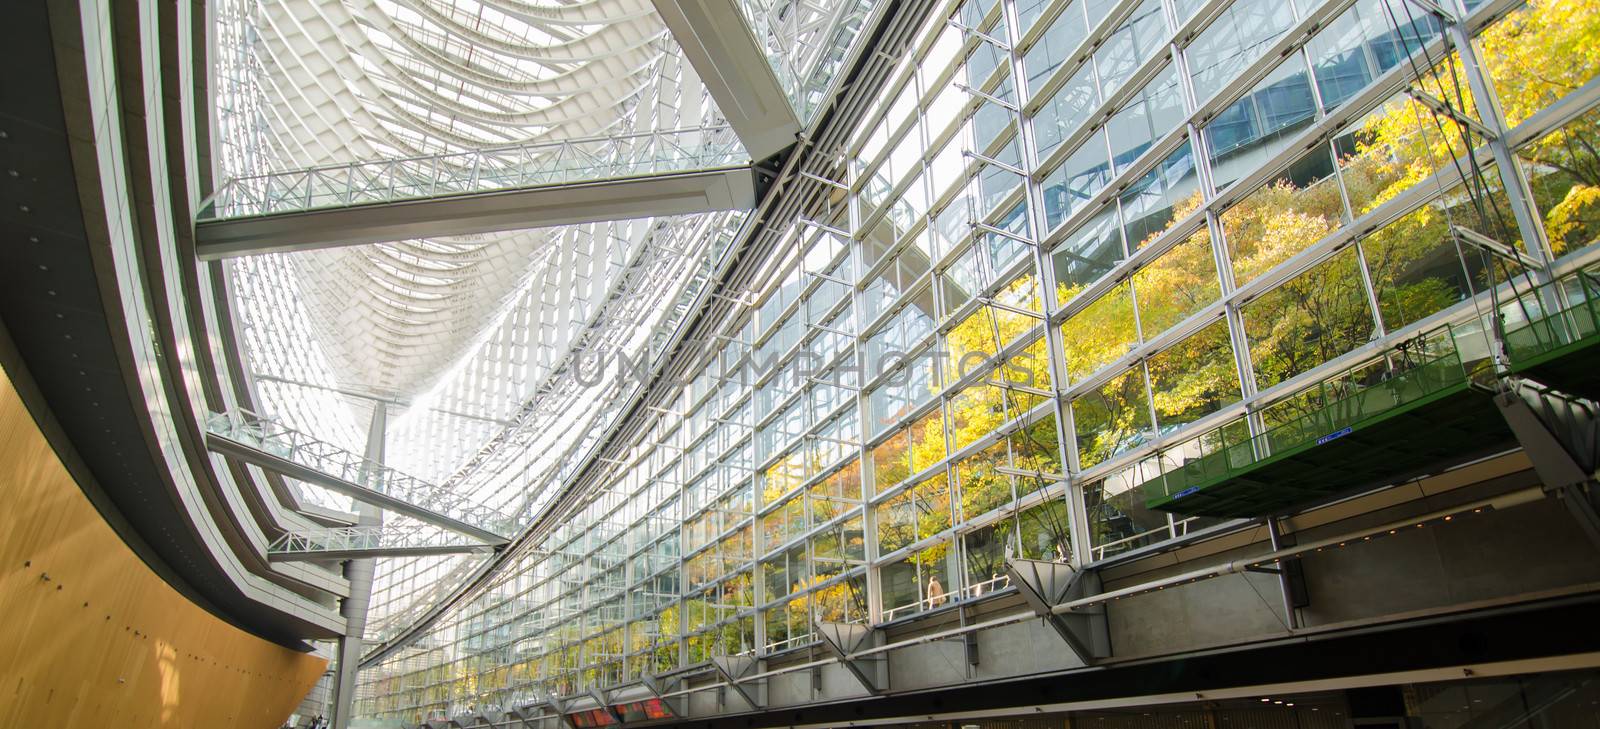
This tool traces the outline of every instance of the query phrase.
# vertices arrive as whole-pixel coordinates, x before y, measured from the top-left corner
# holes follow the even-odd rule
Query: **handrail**
[[[201,206],[196,218],[202,222],[442,196],[695,171],[748,163],[747,155],[730,128],[718,126],[641,132],[616,136],[537,142],[473,150],[309,167],[234,178],[224,181]]]
[[[425,481],[289,427],[279,422],[241,409],[223,413],[210,413],[205,424],[208,433],[299,465],[325,475],[458,520],[501,535],[512,533],[516,527],[515,519],[492,508],[475,502],[467,496]]]
[[[1240,469],[1244,469],[1295,448],[1332,441],[1348,433],[1358,422],[1462,384],[1490,385],[1493,373],[1488,342],[1483,331],[1446,324],[1401,342],[1377,355],[1303,389],[1300,394],[1314,394],[1315,407],[1292,419],[1245,438],[1231,438],[1224,432],[1218,432],[1219,445],[1212,451],[1145,481],[1140,487],[1147,500],[1155,501],[1178,497]]]
[[[286,531],[270,543],[266,552],[270,555],[296,555],[323,552],[440,549],[458,547],[465,549],[486,549],[491,548],[480,542],[462,542],[460,537],[447,531],[418,524],[399,523],[299,529]]]

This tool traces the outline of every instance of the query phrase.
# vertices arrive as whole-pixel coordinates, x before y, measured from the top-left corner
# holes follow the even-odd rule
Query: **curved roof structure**
[[[543,498],[535,480],[559,465],[617,390],[556,392],[551,385],[578,348],[637,357],[681,288],[699,269],[713,239],[699,234],[728,225],[726,213],[431,238],[237,259],[229,264],[248,368],[254,373],[258,409],[355,452],[361,449],[372,403],[393,405],[387,460],[401,470],[458,489],[508,512],[528,514]],[[439,177],[466,174],[455,160],[482,150],[657,131],[711,129],[722,123],[718,110],[647,0],[536,3],[519,0],[293,0],[268,3],[234,0],[218,4],[217,135],[221,179],[400,158],[436,155]],[[372,628],[381,631],[387,614],[406,616],[411,595],[429,593],[426,583],[478,558],[466,555],[387,560],[380,567]],[[499,443],[543,457],[482,467]],[[558,407],[567,416],[559,429],[539,418]],[[312,487],[313,499],[337,506],[349,503]]]

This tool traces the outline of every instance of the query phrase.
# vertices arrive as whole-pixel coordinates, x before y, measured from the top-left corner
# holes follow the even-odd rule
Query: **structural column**
[[[375,571],[376,558],[349,559],[345,564],[344,574],[349,583],[349,597],[342,602],[341,614],[346,620],[345,634],[339,641],[335,675],[332,725],[333,729],[347,729],[351,723],[360,661],[363,653],[363,638]],[[368,433],[364,465],[360,475],[363,486],[378,487],[370,482],[374,476],[369,471],[370,465],[383,462],[386,428],[387,404],[376,400]],[[382,523],[382,512],[375,506],[357,500],[355,504],[359,525],[377,525]]]

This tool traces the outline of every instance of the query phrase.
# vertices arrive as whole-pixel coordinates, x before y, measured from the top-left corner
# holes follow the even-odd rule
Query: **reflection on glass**
[[[1137,294],[1140,326],[1150,339],[1220,298],[1220,287],[1213,259],[1209,234],[1203,229],[1138,270],[1133,277],[1133,286]]]
[[[1143,247],[1168,229],[1172,223],[1198,208],[1201,199],[1195,165],[1190,144],[1185,142],[1141,179],[1135,182],[1119,196],[1126,225],[1126,238],[1135,250]]]
[[[1374,333],[1374,322],[1356,259],[1356,250],[1347,249],[1247,304],[1242,312],[1258,387],[1264,389],[1315,367],[1368,341]]]
[[[1223,111],[1205,130],[1210,144],[1215,189],[1223,190],[1240,177],[1257,168],[1286,146],[1294,134],[1308,126],[1316,118],[1316,105],[1303,59],[1295,54],[1280,65],[1239,100]]]
[[[1123,171],[1156,142],[1173,130],[1184,126],[1185,115],[1175,67],[1169,65],[1134,95],[1130,101],[1107,121],[1106,128],[1111,144],[1112,161],[1117,172]]]
[[[1160,431],[1166,433],[1182,427],[1239,400],[1241,395],[1239,381],[1226,321],[1218,320],[1148,360],[1154,411]]]
[[[1023,61],[1027,77],[1027,85],[1030,96],[1034,95],[1055,69],[1059,67],[1086,37],[1088,31],[1082,3],[1074,2],[1069,4],[1044,32],[1024,56]],[[1027,10],[1018,5],[1019,23],[1024,28],[1031,24],[1030,12],[1037,18],[1037,13],[1042,11],[1042,6],[1037,10]]]
[[[1114,265],[1124,259],[1125,255],[1116,206],[1110,203],[1059,244],[1051,253],[1057,286],[1056,305],[1064,305],[1083,289],[1110,271]]]
[[[1295,22],[1293,4],[1279,0],[1239,0],[1231,5],[1190,44],[1186,51],[1197,100],[1204,102],[1259,56]]]
[[[1061,333],[1069,379],[1076,382],[1125,355],[1138,339],[1134,318],[1131,285],[1124,281],[1061,324]]]
[[[1103,189],[1110,179],[1111,170],[1103,131],[1097,131],[1077,150],[1070,155],[1054,170],[1047,175],[1043,181],[1045,213],[1048,228],[1052,229],[1059,225],[1073,212],[1084,205]]]
[[[1439,33],[1440,25],[1431,14],[1408,11],[1405,0],[1360,0],[1314,37],[1307,45],[1324,111],[1331,110],[1351,97],[1382,73],[1419,51]]]
[[[1095,391],[1081,396],[1072,403],[1079,455],[1080,467],[1087,469],[1148,440],[1151,434],[1150,412],[1147,404],[1143,367],[1135,368],[1114,378]]]
[[[1327,146],[1319,145],[1221,215],[1221,222],[1233,265],[1236,284],[1242,285],[1308,247],[1342,225],[1345,216],[1343,202]]]
[[[1043,159],[1056,150],[1065,140],[1085,123],[1102,101],[1098,92],[1092,63],[1086,63],[1073,74],[1036,113],[1034,121],[1035,144],[1038,158]]]

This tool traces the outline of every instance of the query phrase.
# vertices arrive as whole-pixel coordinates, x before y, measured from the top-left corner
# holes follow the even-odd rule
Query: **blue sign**
[[[1345,436],[1350,434],[1354,431],[1352,427],[1346,427],[1338,431],[1320,437],[1316,442],[1318,446]]]
[[[1194,486],[1183,490],[1176,493],[1172,494],[1171,499],[1174,500],[1196,493],[1200,490],[1198,486]]]

